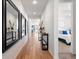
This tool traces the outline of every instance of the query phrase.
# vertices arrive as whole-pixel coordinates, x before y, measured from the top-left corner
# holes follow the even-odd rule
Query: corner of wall
[[[52,57],[54,57],[54,53],[49,49],[49,53],[50,53]]]

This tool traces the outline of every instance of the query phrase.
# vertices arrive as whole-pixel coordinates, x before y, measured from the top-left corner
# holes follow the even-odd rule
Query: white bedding
[[[71,34],[66,34],[68,35],[64,34],[59,34],[59,38],[65,39],[67,43],[70,43],[71,41]]]

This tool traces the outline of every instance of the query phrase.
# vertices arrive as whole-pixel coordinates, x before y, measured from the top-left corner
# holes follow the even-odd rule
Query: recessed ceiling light
[[[33,12],[34,16],[36,13],[37,12]]]
[[[35,0],[33,0],[33,4],[37,4],[37,1]]]

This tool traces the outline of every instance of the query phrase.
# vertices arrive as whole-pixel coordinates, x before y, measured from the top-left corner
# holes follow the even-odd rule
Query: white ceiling
[[[43,9],[44,10],[46,5],[48,1],[49,0],[36,0],[37,2],[38,3],[34,5],[33,2],[33,0],[21,0],[24,8],[29,17],[33,19],[38,18],[40,18],[42,13],[43,13]],[[37,12],[36,13],[34,16],[33,12]]]
[[[59,2],[66,2],[64,3],[68,2],[72,2],[74,0],[59,0]]]

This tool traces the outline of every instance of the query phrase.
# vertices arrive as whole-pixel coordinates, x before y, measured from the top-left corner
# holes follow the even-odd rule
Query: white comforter
[[[66,34],[68,35],[63,34],[59,34],[59,38],[65,39],[67,43],[70,43],[71,41],[71,34]]]

